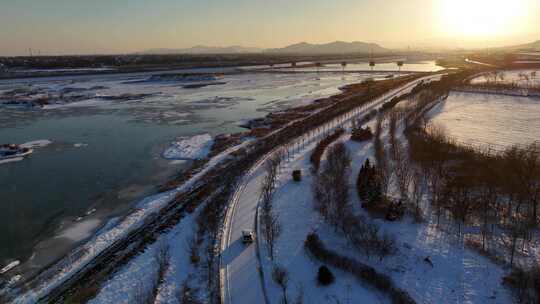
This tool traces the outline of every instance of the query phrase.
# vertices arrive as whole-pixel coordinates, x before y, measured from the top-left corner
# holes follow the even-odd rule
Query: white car
[[[254,235],[253,231],[249,230],[243,230],[242,233],[242,242],[245,244],[249,244],[253,242],[254,240]]]

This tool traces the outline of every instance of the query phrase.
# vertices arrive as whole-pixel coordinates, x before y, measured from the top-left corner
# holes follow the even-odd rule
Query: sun
[[[442,31],[451,36],[462,36],[474,38],[484,37],[486,38],[504,35],[512,33],[516,27],[520,17],[527,8],[527,0],[440,0],[440,15]]]

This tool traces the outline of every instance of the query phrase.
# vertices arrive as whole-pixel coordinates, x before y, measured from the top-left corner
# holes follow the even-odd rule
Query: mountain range
[[[390,50],[384,48],[379,45],[374,43],[358,42],[359,41],[351,42],[336,41],[334,42],[323,44],[312,44],[304,42],[288,46],[283,48],[271,49],[265,51],[269,53],[292,54],[328,54],[351,53],[380,53],[389,52]]]
[[[257,53],[284,54],[332,54],[355,53],[383,53],[391,51],[375,43],[357,42],[359,41],[351,42],[336,41],[334,42],[323,44],[312,44],[304,42],[287,46],[283,48],[263,49],[251,47],[235,46],[222,47],[204,46],[201,45],[189,48],[177,49],[153,49],[140,52],[140,54],[234,54]]]
[[[154,54],[158,55],[171,54],[232,54],[255,53],[259,53],[263,51],[262,49],[253,47],[233,46],[222,47],[206,46],[200,45],[189,48],[177,49],[159,48],[161,49],[152,49],[141,52],[140,54]]]
[[[500,49],[511,50],[520,50],[539,51],[540,49],[540,40],[530,43],[517,45],[504,47]]]
[[[230,54],[253,54],[257,53],[278,54],[305,54],[309,55],[322,54],[346,54],[359,53],[366,54],[370,53],[377,54],[387,53],[393,50],[385,48],[375,43],[369,43],[356,41],[352,42],[336,41],[331,43],[319,44],[314,44],[303,42],[280,48],[263,49],[254,47],[234,46],[219,47],[198,45],[190,48],[172,49],[163,48],[146,50],[137,54]],[[540,50],[540,40],[535,42],[524,44],[502,47],[492,48],[502,50]],[[458,38],[453,44],[457,46]]]

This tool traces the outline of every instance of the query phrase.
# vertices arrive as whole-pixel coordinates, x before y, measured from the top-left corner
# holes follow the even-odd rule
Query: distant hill
[[[530,43],[512,46],[509,46],[501,48],[501,49],[512,50],[519,50],[536,51],[540,51],[540,40]]]
[[[332,43],[322,44],[312,44],[304,42],[288,46],[283,48],[271,49],[264,51],[268,53],[293,54],[330,54],[353,53],[384,53],[390,51],[374,43],[356,42],[349,42],[337,41]]]
[[[337,41],[324,44],[312,44],[304,42],[292,45],[282,48],[268,49],[264,50],[259,48],[238,46],[219,47],[207,46],[195,46],[190,48],[176,49],[163,48],[146,50],[137,54],[156,54],[160,55],[167,54],[239,54],[254,53],[287,54],[337,54],[360,53],[386,53],[390,51],[375,43],[355,42],[349,42]]]
[[[164,48],[156,49],[152,49],[141,52],[138,54],[154,54],[158,55],[171,54],[231,54],[254,53],[259,53],[263,50],[259,48],[250,47],[234,46],[223,47],[203,46],[200,45],[189,48],[179,49],[170,49]]]

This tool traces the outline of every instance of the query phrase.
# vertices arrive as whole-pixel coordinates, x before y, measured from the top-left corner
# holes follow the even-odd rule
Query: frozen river
[[[57,258],[78,243],[91,235],[110,218],[124,214],[137,199],[155,191],[155,187],[183,169],[186,163],[167,161],[161,157],[162,153],[175,138],[207,133],[212,135],[242,131],[238,124],[242,119],[262,117],[270,111],[308,103],[316,99],[336,94],[343,85],[359,82],[369,77],[385,77],[387,72],[376,74],[305,73],[291,74],[263,73],[235,73],[197,79],[149,74],[82,76],[4,81],[0,81],[0,96],[16,96],[17,100],[48,100],[49,104],[42,108],[0,106],[0,143],[22,143],[46,138],[54,143],[36,150],[32,156],[22,161],[0,164],[0,244],[0,266],[16,259],[27,262],[24,267],[39,268]]]
[[[500,150],[512,145],[526,145],[540,140],[540,98],[516,97],[498,95],[452,92],[446,101],[434,108],[429,114],[433,117],[432,122],[443,126],[449,134],[459,142],[475,146],[490,146],[495,149]]]

